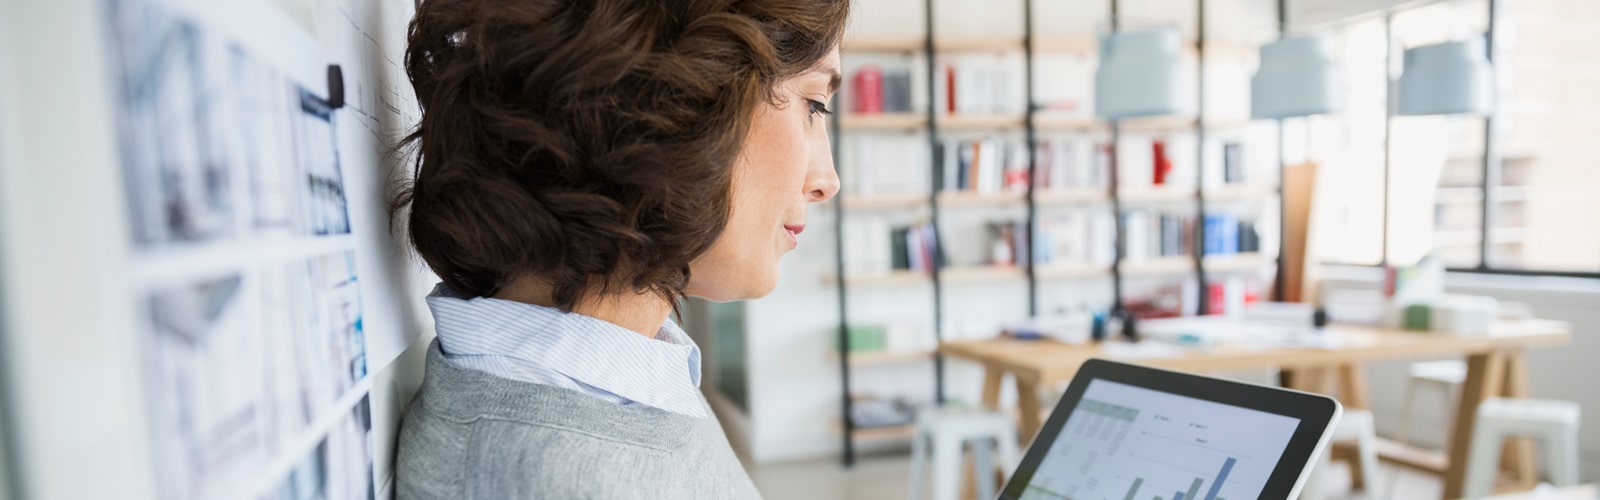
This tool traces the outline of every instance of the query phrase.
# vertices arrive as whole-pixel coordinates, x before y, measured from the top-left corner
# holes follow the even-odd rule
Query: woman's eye
[[[832,114],[832,111],[827,109],[825,103],[811,99],[806,99],[810,108],[810,113],[813,115],[825,115]]]

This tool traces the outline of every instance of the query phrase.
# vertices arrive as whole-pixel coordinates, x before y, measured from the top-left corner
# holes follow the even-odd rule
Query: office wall
[[[150,351],[150,306],[143,295],[156,281],[177,283],[264,260],[286,260],[260,248],[283,249],[295,255],[319,256],[326,250],[352,252],[359,300],[359,325],[366,375],[341,394],[339,405],[369,404],[370,442],[358,445],[371,455],[372,470],[333,470],[330,477],[356,488],[369,481],[384,496],[391,485],[394,422],[420,380],[421,348],[427,341],[429,324],[419,299],[433,281],[391,240],[385,207],[391,177],[406,170],[390,153],[394,138],[407,128],[416,108],[398,63],[412,0],[242,0],[222,3],[199,0],[136,0],[168,8],[195,25],[201,34],[247,55],[282,79],[319,96],[328,96],[324,70],[329,63],[342,65],[349,105],[332,113],[332,147],[337,150],[349,233],[273,240],[267,248],[236,235],[195,246],[160,246],[179,258],[153,258],[154,250],[136,244],[118,126],[119,84],[110,11],[118,0],[61,0],[49,2],[4,2],[0,7],[0,210],[0,331],[7,335],[0,365],[10,398],[2,402],[17,431],[12,447],[23,497],[42,500],[91,498],[166,499],[158,492],[157,427],[152,411],[171,400],[147,385],[152,369],[141,357]],[[231,494],[255,497],[272,493],[335,426],[350,421],[351,405],[334,411],[314,406],[315,419],[270,448],[276,451]],[[238,144],[261,142],[252,136]]]

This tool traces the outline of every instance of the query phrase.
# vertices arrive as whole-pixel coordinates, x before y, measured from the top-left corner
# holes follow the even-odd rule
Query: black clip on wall
[[[329,107],[335,109],[342,108],[345,104],[344,83],[342,75],[342,71],[339,65],[334,64],[327,67],[327,103]]]

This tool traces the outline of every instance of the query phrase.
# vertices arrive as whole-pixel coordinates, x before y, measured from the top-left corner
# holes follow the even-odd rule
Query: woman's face
[[[758,105],[741,152],[733,167],[730,217],[722,233],[709,249],[690,264],[691,277],[686,292],[690,295],[717,301],[729,301],[760,297],[770,292],[776,284],[778,259],[806,239],[801,233],[806,224],[807,204],[826,201],[837,193],[840,184],[832,162],[825,107],[840,81],[838,52],[837,48],[813,69],[779,84],[779,103]]]

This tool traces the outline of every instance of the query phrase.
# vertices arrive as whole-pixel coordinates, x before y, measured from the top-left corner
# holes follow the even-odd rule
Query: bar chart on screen
[[[1097,379],[1091,383],[1027,485],[1023,500],[1095,499],[1122,500],[1216,500],[1257,498],[1299,423],[1297,419]]]

